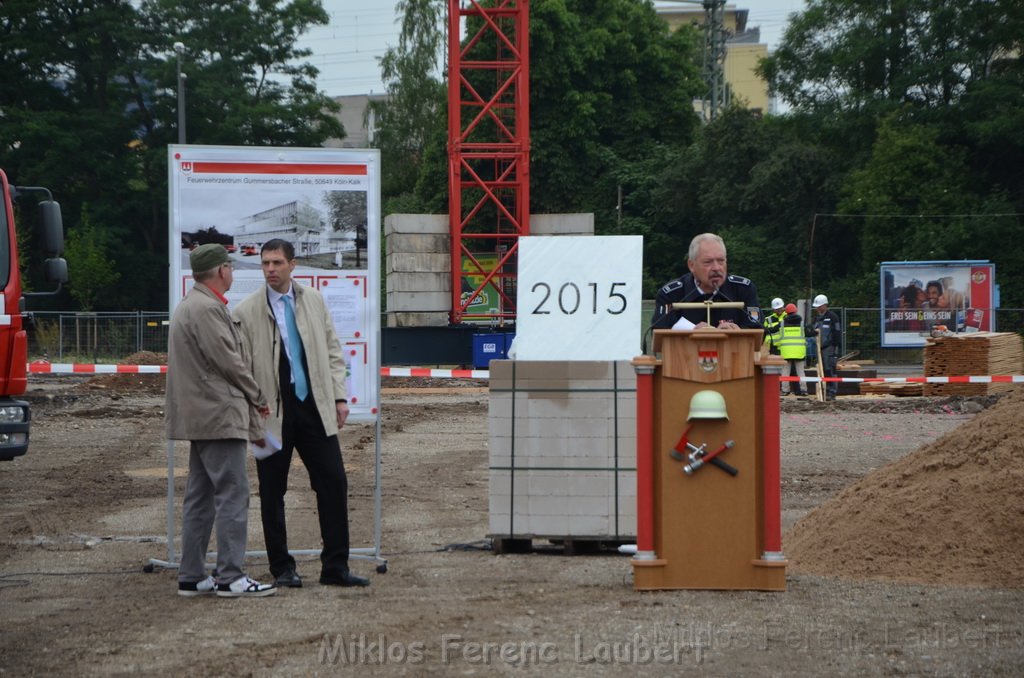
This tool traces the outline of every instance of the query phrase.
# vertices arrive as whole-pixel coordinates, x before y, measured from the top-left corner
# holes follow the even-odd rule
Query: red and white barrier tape
[[[820,381],[850,383],[1024,383],[1024,375],[995,375],[993,376],[941,376],[919,377],[873,377],[869,378],[831,377],[820,379],[816,377],[805,377],[802,381],[799,377],[789,376],[780,377],[780,381],[789,382],[807,382],[814,383]],[[120,365],[98,364],[53,364],[40,361],[28,364],[28,371],[33,374],[151,374],[166,373],[167,365]],[[381,377],[419,377],[465,379],[489,379],[489,370],[413,368],[381,367]]]
[[[167,365],[120,365],[98,364],[55,364],[40,361],[28,364],[28,371],[33,374],[153,374],[166,373]],[[400,377],[420,377],[470,379],[489,379],[489,370],[408,368],[381,367],[381,376]]]
[[[381,367],[381,377],[422,377],[445,378],[456,378],[489,379],[489,370],[446,369]]]
[[[167,365],[120,365],[98,364],[54,364],[43,362],[28,363],[28,372],[35,374],[127,374],[166,373]]]
[[[806,382],[815,383],[819,381],[834,383],[963,383],[1024,383],[1024,375],[996,375],[994,376],[947,376],[913,377],[867,378],[831,377],[822,378],[814,377],[807,377],[803,378],[790,376],[786,377],[780,377],[780,381],[791,382]]]

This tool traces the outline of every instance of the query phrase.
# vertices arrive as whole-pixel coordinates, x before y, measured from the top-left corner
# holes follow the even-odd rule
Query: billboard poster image
[[[263,287],[260,247],[276,237],[291,242],[297,255],[293,281],[320,291],[331,313],[347,365],[352,420],[375,418],[379,405],[379,340],[380,200],[379,151],[372,150],[171,145],[168,154],[170,222],[169,235],[171,312],[192,285],[189,254],[195,246],[212,242],[224,245],[232,259],[235,280],[227,296],[230,308]]]
[[[474,299],[466,309],[463,321],[469,323],[491,324],[495,315],[500,313],[502,309],[501,297],[496,282],[502,279],[496,276]],[[462,303],[481,285],[485,276],[472,262],[468,256],[463,253],[462,260]],[[501,258],[499,254],[489,253],[474,253],[474,258],[488,272],[493,271]]]
[[[928,261],[924,262],[883,262],[880,267],[882,347],[923,347],[928,337],[936,334],[993,331],[996,293],[994,264],[983,261]]]

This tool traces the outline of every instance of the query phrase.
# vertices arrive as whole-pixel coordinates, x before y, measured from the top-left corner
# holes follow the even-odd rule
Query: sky
[[[335,96],[384,92],[378,61],[388,48],[396,45],[400,26],[396,19],[394,0],[321,0],[330,17],[330,25],[317,27],[300,39],[300,46],[311,49],[314,53],[306,60],[320,70],[319,89],[331,96]],[[804,7],[804,0],[729,0],[727,5],[749,10],[748,27],[761,26],[761,42],[774,49],[781,37],[789,13],[799,11]]]

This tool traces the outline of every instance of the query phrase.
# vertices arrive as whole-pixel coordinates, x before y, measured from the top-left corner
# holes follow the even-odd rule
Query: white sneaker
[[[221,597],[261,597],[270,596],[276,594],[277,590],[273,584],[261,584],[247,576],[244,576],[229,584],[218,584],[216,594]]]
[[[206,578],[197,582],[179,582],[178,595],[190,597],[213,594],[217,587],[214,579],[211,575]]]

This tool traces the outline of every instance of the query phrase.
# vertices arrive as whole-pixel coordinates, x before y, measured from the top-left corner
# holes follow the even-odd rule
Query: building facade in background
[[[368,95],[356,95],[340,96],[333,98],[342,106],[341,110],[337,116],[344,127],[346,135],[343,139],[331,139],[324,143],[324,147],[331,148],[343,148],[362,149],[371,148],[375,127],[372,116],[366,115],[370,102],[384,101],[388,97],[383,94],[370,94]]]
[[[765,113],[775,112],[769,96],[767,83],[754,72],[760,59],[768,56],[768,46],[760,42],[760,27],[747,28],[749,11],[726,5],[723,14],[724,27],[727,34],[724,74],[732,99],[749,109]],[[684,25],[692,25],[703,28],[706,12],[700,4],[665,3],[656,3],[656,12],[675,30]],[[698,101],[694,104],[699,113],[702,104]]]

